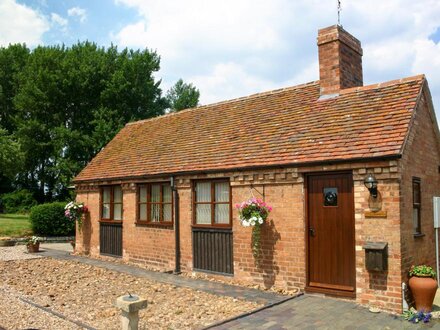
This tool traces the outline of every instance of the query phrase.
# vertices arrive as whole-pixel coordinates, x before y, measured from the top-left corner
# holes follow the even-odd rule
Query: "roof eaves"
[[[82,184],[103,181],[107,182],[112,181],[143,179],[149,179],[168,176],[187,175],[225,172],[238,171],[257,170],[275,168],[298,167],[321,165],[329,165],[345,163],[351,163],[375,161],[384,160],[382,161],[400,159],[402,155],[400,154],[393,154],[378,156],[349,158],[345,159],[323,160],[305,162],[283,163],[268,165],[261,165],[237,167],[215,169],[211,169],[187,171],[180,171],[156,174],[131,176],[125,176],[109,178],[105,177],[91,179],[77,180],[72,181],[73,184]]]
[[[413,126],[417,112],[417,108],[419,104],[421,97],[422,99],[424,88],[425,90],[425,85],[427,84],[426,80],[425,75],[420,75],[416,77],[421,77],[422,81],[419,92],[416,99],[414,107],[412,110],[413,112],[405,134],[405,137],[400,150],[400,154],[403,154],[409,139],[409,134]]]

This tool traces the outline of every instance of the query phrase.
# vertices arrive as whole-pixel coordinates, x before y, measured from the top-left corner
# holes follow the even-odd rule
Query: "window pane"
[[[105,219],[109,219],[110,217],[110,204],[103,204],[102,211],[102,218]]]
[[[172,221],[172,209],[171,204],[164,204],[163,208],[164,212],[163,217],[163,221]]]
[[[139,220],[146,221],[147,219],[147,205],[145,204],[140,204],[139,207]]]
[[[151,217],[150,221],[153,222],[159,222],[160,220],[160,204],[151,204]]]
[[[196,184],[196,201],[199,202],[211,202],[211,183],[209,182],[199,182],[197,183]]]
[[[227,182],[222,182],[220,183],[215,183],[215,201],[218,202],[229,202],[229,183]]]
[[[163,202],[167,203],[171,203],[171,186],[167,185],[163,185]]]
[[[139,200],[142,204],[143,203],[147,202],[147,188],[144,186],[139,188]]]
[[[418,182],[413,182],[413,203],[420,203],[420,183]]]
[[[211,204],[197,204],[196,207],[196,223],[199,224],[211,224]]]
[[[413,208],[413,231],[414,233],[418,233],[420,232],[419,227],[419,212],[418,208]]]
[[[120,186],[114,186],[113,194],[113,199],[114,203],[122,203],[122,190]]]
[[[229,214],[230,216],[229,209],[229,204],[216,204],[215,207],[215,223],[224,224],[229,224]]]
[[[122,204],[114,204],[114,214],[113,214],[114,216],[114,220],[122,220]]]
[[[102,189],[103,193],[102,199],[103,203],[110,203],[110,193],[111,189],[110,187],[106,187]]]
[[[151,202],[160,202],[160,185],[152,185],[151,188]]]

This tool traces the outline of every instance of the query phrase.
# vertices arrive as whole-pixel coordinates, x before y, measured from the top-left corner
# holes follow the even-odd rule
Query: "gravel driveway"
[[[149,303],[148,308],[140,313],[140,329],[196,329],[260,307],[258,304],[229,297],[220,296],[168,284],[158,283],[150,280],[71,261],[62,261],[49,258],[37,258],[33,255],[26,254],[23,246],[0,248],[0,316],[0,326],[9,329],[35,328],[40,329],[79,329],[83,328],[70,321],[78,321],[97,329],[119,329],[119,312],[112,304],[118,296],[131,292],[147,298]],[[49,313],[29,304],[30,302],[47,309]],[[66,320],[50,313],[50,311],[61,314]],[[24,260],[27,256],[34,259]]]

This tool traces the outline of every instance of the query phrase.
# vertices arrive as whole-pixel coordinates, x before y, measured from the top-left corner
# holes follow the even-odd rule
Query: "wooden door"
[[[353,182],[351,173],[335,173],[329,174],[309,175],[307,180],[308,222],[308,290],[313,291],[332,293],[343,295],[353,295],[355,290],[355,252],[354,229],[354,211]]]

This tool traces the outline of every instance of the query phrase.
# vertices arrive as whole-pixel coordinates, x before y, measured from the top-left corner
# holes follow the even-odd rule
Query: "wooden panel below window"
[[[100,254],[121,257],[122,255],[122,223],[100,222]]]
[[[193,269],[218,273],[233,274],[233,235],[231,230],[197,228],[193,228]]]

